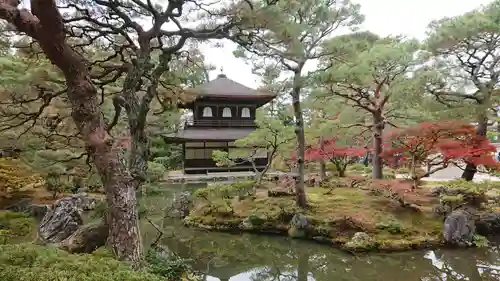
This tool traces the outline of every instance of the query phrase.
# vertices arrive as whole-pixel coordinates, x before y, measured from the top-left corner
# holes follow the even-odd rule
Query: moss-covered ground
[[[266,190],[258,190],[253,196],[226,196],[222,198],[212,197],[196,198],[194,208],[185,220],[186,225],[221,231],[245,231],[282,234],[287,235],[292,217],[297,213],[305,214],[309,222],[304,238],[338,245],[349,250],[403,250],[436,246],[441,244],[442,218],[438,218],[433,215],[432,207],[438,199],[431,196],[429,190],[425,187],[406,196],[405,202],[418,204],[421,208],[417,210],[403,207],[396,201],[361,188],[339,187],[331,189],[318,187],[310,187],[306,189],[309,207],[304,210],[297,209],[293,196],[277,197],[269,197]],[[365,232],[372,238],[372,242],[360,245],[348,243],[356,232]]]
[[[126,264],[114,259],[111,253],[103,247],[91,254],[71,254],[57,248],[33,244],[36,236],[36,221],[27,214],[7,211],[0,211],[0,281],[43,281],[66,280],[91,281],[141,281],[145,280],[152,281],[171,281],[200,280],[193,276],[188,277],[185,272],[190,269],[177,261],[173,261],[157,258],[153,252],[149,252],[144,265],[141,270],[134,270]]]

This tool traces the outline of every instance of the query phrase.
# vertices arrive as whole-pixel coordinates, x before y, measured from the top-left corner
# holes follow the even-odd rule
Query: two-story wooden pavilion
[[[252,171],[253,169],[250,163],[241,163],[232,167],[217,167],[215,161],[212,160],[212,151],[217,150],[227,151],[231,159],[243,158],[244,154],[250,154],[251,147],[246,151],[235,146],[234,141],[246,137],[256,129],[255,116],[257,108],[261,107],[275,98],[276,94],[264,91],[258,91],[247,87],[228,78],[224,74],[220,74],[216,79],[190,90],[196,97],[193,101],[180,105],[181,108],[190,109],[193,115],[184,125],[184,129],[174,134],[168,135],[164,137],[167,142],[174,143],[183,143],[183,165],[184,173],[188,174],[203,173],[219,171]],[[258,168],[264,168],[267,163],[267,150],[263,150],[253,157]]]

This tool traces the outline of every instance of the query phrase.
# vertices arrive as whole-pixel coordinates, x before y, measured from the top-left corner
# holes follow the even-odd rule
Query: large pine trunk
[[[77,75],[66,77],[68,88],[68,95],[73,109],[72,116],[85,141],[97,170],[100,176],[105,190],[108,207],[107,223],[109,227],[108,245],[118,259],[128,261],[135,265],[139,264],[142,254],[142,248],[138,223],[138,216],[136,206],[136,195],[134,182],[127,167],[126,155],[123,148],[108,135],[105,129],[105,124],[101,114],[98,92],[92,84],[86,72],[83,68]]]
[[[294,78],[294,85],[291,94],[294,113],[295,119],[295,132],[297,139],[297,153],[296,158],[297,174],[295,179],[296,183],[295,185],[296,191],[296,204],[300,207],[305,208],[307,205],[307,200],[305,192],[304,179],[305,163],[304,165],[305,149],[305,142],[304,127],[303,116],[301,108],[300,99],[300,73],[295,73]]]
[[[467,181],[472,181],[477,171],[477,167],[474,163],[467,162],[464,170],[462,174],[461,178]],[[488,118],[485,116],[481,115],[478,119],[478,123],[476,131],[476,135],[486,137],[487,133],[487,128]]]
[[[380,112],[374,112],[373,115],[373,124],[372,131],[373,145],[372,164],[373,168],[372,173],[372,179],[383,179],[383,165],[381,156],[383,148],[383,142],[382,137],[384,125],[383,124],[383,120],[382,116]]]
[[[72,109],[72,117],[101,178],[105,189],[108,206],[108,213],[107,222],[109,226],[109,232],[108,243],[118,259],[129,261],[135,265],[139,264],[142,252],[136,207],[136,196],[132,180],[121,149],[106,131],[106,127],[101,110],[98,92],[91,80],[86,60],[75,52],[66,42],[65,27],[55,1],[31,1],[32,14],[25,10],[21,12],[14,6],[7,2],[0,9],[0,16],[16,27],[19,31],[24,32],[38,42],[48,59],[62,71],[66,81],[68,98]]]

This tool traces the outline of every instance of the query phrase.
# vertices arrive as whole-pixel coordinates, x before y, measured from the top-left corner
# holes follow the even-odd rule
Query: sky
[[[366,18],[361,30],[369,30],[382,36],[391,35],[404,35],[422,40],[425,38],[426,27],[431,21],[446,17],[456,16],[491,2],[491,0],[422,0],[418,1],[402,0],[352,0],[353,2],[361,4],[361,11]],[[256,88],[260,86],[260,80],[258,76],[252,74],[251,67],[242,60],[233,57],[232,52],[237,46],[231,42],[225,42],[223,48],[216,48],[205,46],[202,47],[202,51],[205,55],[208,63],[216,66],[216,70],[211,73],[211,79],[214,79],[220,72],[220,68],[231,79],[252,88]]]

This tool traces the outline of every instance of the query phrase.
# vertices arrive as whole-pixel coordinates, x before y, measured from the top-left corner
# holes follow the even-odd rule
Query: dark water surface
[[[162,216],[157,216],[156,224],[163,228],[165,233],[160,243],[168,247],[182,257],[192,259],[195,269],[207,274],[206,281],[355,281],[487,281],[500,280],[500,246],[494,246],[484,249],[419,251],[385,254],[351,255],[330,247],[302,241],[292,240],[285,237],[273,237],[247,234],[239,235],[193,230],[182,227],[179,222]],[[169,206],[171,194],[185,190],[192,190],[204,185],[168,185],[161,187],[165,194],[143,198],[148,210],[162,211]],[[142,230],[145,241],[154,241],[157,233],[150,223],[143,222]]]

